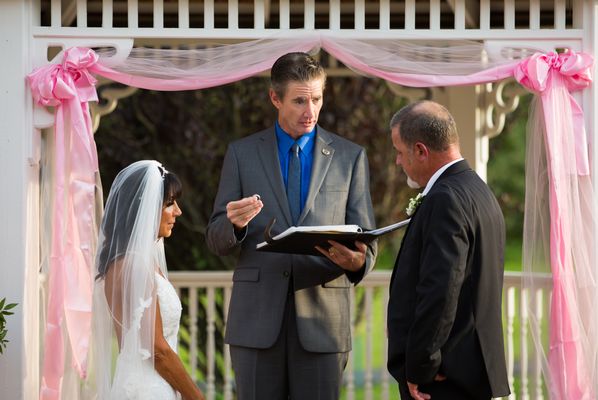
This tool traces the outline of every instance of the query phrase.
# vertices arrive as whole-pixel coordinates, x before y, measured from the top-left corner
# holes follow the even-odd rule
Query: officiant
[[[279,116],[274,126],[229,144],[225,157],[213,211],[207,229],[207,244],[217,255],[227,255],[241,249],[233,276],[233,287],[224,342],[229,344],[239,400],[315,399],[330,400],[339,398],[342,375],[351,347],[349,286],[359,282],[374,266],[377,244],[366,245],[357,241],[351,249],[333,241],[329,250],[320,249],[322,256],[256,252],[256,245],[264,239],[264,230],[272,219],[277,218],[272,232],[280,232],[292,226],[355,224],[368,229],[375,227],[369,188],[369,167],[365,149],[316,125],[323,101],[326,73],[317,61],[306,53],[289,53],[279,58],[272,67],[269,97]]]

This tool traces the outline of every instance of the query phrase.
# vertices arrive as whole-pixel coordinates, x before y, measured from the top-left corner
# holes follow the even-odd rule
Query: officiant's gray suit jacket
[[[347,273],[324,257],[261,252],[255,250],[257,244],[264,241],[264,229],[273,217],[277,219],[272,234],[280,233],[292,225],[292,221],[279,161],[275,131],[273,127],[230,144],[225,157],[219,187],[211,217],[207,229],[207,242],[210,249],[220,255],[228,255],[240,248],[240,253],[233,276],[233,289],[230,304],[225,339],[228,344],[260,349],[271,347],[279,335],[289,288],[294,290],[298,332],[300,341],[305,350],[313,352],[348,352],[351,348],[349,289],[352,283],[357,283],[373,268],[376,252],[375,242],[367,248],[365,267],[357,273]],[[312,174],[307,199],[297,225],[308,225],[356,224],[369,230],[375,227],[369,188],[369,168],[366,154],[363,148],[318,126],[314,145]],[[244,237],[239,240],[226,214],[226,203],[256,194],[260,194],[264,208],[248,225]]]

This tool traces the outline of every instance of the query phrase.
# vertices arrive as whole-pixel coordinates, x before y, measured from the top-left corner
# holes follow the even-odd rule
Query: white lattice
[[[584,20],[584,0],[561,1],[519,0],[490,1],[456,0],[436,0],[426,1],[406,0],[402,2],[386,0],[372,1],[361,0],[347,1],[335,0],[273,1],[205,0],[201,2],[190,0],[167,1],[161,0],[39,0],[40,4],[39,25],[33,30],[36,35],[88,36],[87,27],[99,27],[93,31],[95,36],[147,38],[187,38],[250,39],[288,32],[290,28],[296,29],[332,31],[355,37],[386,37],[390,34],[405,33],[410,37],[456,39],[495,39],[583,38]]]

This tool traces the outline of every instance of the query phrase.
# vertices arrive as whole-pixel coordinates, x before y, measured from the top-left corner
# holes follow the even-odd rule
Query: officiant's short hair
[[[400,109],[392,118],[390,124],[391,130],[398,126],[401,139],[406,145],[412,145],[417,142],[421,142],[433,151],[445,151],[451,145],[459,142],[457,128],[454,119],[448,110],[442,105],[432,101],[422,100],[408,105]]]
[[[324,69],[315,58],[306,53],[300,52],[292,52],[284,55],[278,58],[273,65],[271,69],[271,87],[282,100],[289,82],[307,82],[321,78],[324,86],[326,81],[326,73]]]

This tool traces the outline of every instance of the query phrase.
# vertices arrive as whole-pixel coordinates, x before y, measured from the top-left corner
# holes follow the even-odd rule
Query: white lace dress
[[[157,372],[149,360],[145,363],[141,369],[132,367],[125,356],[122,354],[118,357],[110,400],[176,400],[181,398],[173,389]],[[178,335],[182,306],[174,288],[168,280],[156,272],[157,293],[163,328],[163,336],[176,353]]]

